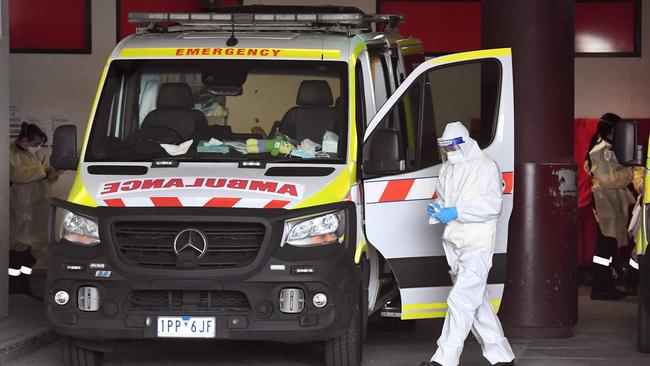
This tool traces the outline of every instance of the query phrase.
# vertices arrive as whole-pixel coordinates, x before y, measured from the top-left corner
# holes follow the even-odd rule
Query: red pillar
[[[500,316],[508,336],[520,338],[559,337],[571,336],[577,320],[576,245],[577,193],[575,168],[573,161],[574,79],[574,0],[482,0],[482,31],[484,48],[511,47],[513,52],[515,111],[515,162],[514,211],[510,221],[507,280]]]

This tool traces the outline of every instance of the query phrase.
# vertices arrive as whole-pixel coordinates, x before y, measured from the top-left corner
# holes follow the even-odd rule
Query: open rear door
[[[511,49],[494,49],[447,55],[429,60],[417,67],[378,112],[369,125],[364,138],[363,157],[365,212],[365,229],[367,239],[387,260],[398,282],[402,301],[402,319],[445,317],[447,307],[446,300],[451,286],[451,282],[441,240],[444,224],[428,225],[427,204],[432,200],[441,162],[436,140],[449,122],[461,121],[484,151],[496,161],[504,175],[504,204],[499,224],[493,268],[488,279],[488,289],[496,311],[499,306],[505,280],[508,224],[513,204],[512,188],[514,161],[514,123]]]

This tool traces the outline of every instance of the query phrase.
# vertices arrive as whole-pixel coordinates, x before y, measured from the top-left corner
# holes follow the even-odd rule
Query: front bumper
[[[69,211],[99,218],[101,244],[93,247],[84,247],[54,240],[54,213],[51,221],[46,306],[48,319],[56,331],[68,337],[92,340],[157,338],[157,316],[214,316],[216,320],[216,339],[269,340],[288,342],[318,341],[339,337],[348,326],[359,296],[359,267],[353,262],[356,245],[354,204],[347,202],[299,210],[263,209],[173,208],[91,208],[58,201],[54,204]],[[257,222],[266,226],[266,234],[255,258],[250,264],[240,268],[215,269],[183,268],[145,268],[127,262],[116,248],[111,225],[120,220],[165,221],[193,226],[199,221]],[[343,208],[346,212],[346,229],[343,242],[318,247],[302,248],[280,245],[285,220]],[[282,313],[279,309],[280,291],[285,288],[301,289],[305,295],[305,309],[297,314]],[[99,292],[99,309],[95,311],[79,311],[77,295],[79,287],[96,287]],[[325,307],[318,308],[311,302],[315,293],[326,293],[329,301]],[[54,303],[54,295],[62,289],[70,294],[70,300],[64,306]],[[300,268],[314,268],[316,273],[304,273]]]

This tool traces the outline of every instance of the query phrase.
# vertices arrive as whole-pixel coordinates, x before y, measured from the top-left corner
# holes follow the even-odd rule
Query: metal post
[[[9,53],[8,0],[0,0],[0,22],[2,29],[0,29],[0,318],[5,318],[8,314],[8,266],[9,244],[9,102]]]
[[[508,336],[519,338],[570,337],[577,320],[576,241],[577,188],[573,155],[574,89],[574,0],[482,0],[482,35],[484,48],[513,47],[515,111],[515,158],[514,211],[510,222],[507,282],[500,316]]]

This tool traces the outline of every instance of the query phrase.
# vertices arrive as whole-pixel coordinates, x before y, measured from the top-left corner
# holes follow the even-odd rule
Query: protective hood
[[[462,123],[457,121],[458,122],[452,122],[446,125],[445,129],[442,136],[439,140],[453,140],[459,138],[463,139],[463,143],[459,144],[463,155],[462,161],[456,162],[449,161],[452,164],[464,163],[483,156],[484,155],[482,151],[475,140],[470,137],[467,128]]]

